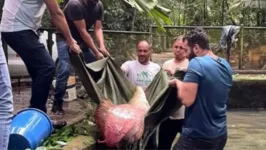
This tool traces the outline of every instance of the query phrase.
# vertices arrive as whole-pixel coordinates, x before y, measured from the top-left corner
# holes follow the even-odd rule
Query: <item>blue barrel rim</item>
[[[41,113],[50,121],[48,121],[50,125],[51,131],[50,135],[53,131],[53,126],[52,122],[50,118],[47,114],[40,110],[35,108],[26,108],[22,110],[21,110],[14,115],[13,118],[14,118],[19,114],[23,112],[29,110],[33,110]]]

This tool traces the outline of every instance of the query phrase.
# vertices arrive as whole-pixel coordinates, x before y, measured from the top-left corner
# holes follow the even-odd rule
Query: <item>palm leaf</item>
[[[244,4],[243,3],[241,0],[240,0],[236,2],[228,9],[227,13],[228,12],[232,12],[230,11],[237,10],[235,9],[239,7]]]
[[[158,3],[158,1],[156,0],[122,0],[124,1],[130,5],[135,8],[139,11],[141,12],[146,11],[143,9],[147,9],[150,10],[154,8]]]
[[[238,10],[236,9],[240,7],[243,8],[266,8],[266,2],[262,0],[258,1],[260,0],[237,0],[237,2],[236,0],[230,8],[229,8],[228,12],[230,12],[236,10]]]
[[[163,25],[164,24],[170,25],[172,22],[169,16],[170,10],[160,5],[159,5],[157,0],[122,0],[138,10],[139,12],[148,14],[155,22],[157,24],[159,31],[165,32],[165,28],[164,30]]]

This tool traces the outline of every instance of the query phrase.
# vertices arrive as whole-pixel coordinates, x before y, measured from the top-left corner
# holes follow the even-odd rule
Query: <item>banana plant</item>
[[[163,24],[167,24],[168,25],[172,24],[172,22],[170,19],[169,14],[171,10],[164,7],[160,5],[159,6],[158,0],[122,0],[131,6],[137,9],[139,12],[148,14],[156,23],[158,27],[159,31],[161,31],[165,32],[165,29],[163,28]]]
[[[134,8],[138,10],[139,12],[147,14],[154,20],[158,27],[159,31],[165,32],[163,25],[168,25],[172,24],[172,22],[169,16],[169,14],[171,10],[166,8],[162,6],[158,3],[158,0],[121,0],[124,2]],[[57,0],[59,4],[64,2],[64,0]]]
[[[57,0],[57,1],[59,4],[64,2],[64,0]]]
[[[241,8],[257,8],[261,9],[262,8],[266,8],[266,1],[264,0],[235,0],[233,4],[229,9],[228,11],[232,11],[240,7]]]

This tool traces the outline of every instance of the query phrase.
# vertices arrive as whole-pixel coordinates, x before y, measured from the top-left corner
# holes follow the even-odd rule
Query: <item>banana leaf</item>
[[[86,65],[82,54],[71,54],[70,57],[72,63],[81,82],[89,95],[95,103],[100,104],[101,101],[105,99],[110,99],[113,103],[118,105],[127,103],[132,97],[136,89],[135,85],[132,84],[126,77],[118,65],[116,64],[114,59],[110,57],[105,58]],[[145,91],[147,99],[151,106],[145,118],[145,127],[143,135],[141,139],[133,144],[124,146],[122,149],[133,149],[131,150],[145,149],[149,140],[151,139],[152,134],[156,134],[156,139],[158,139],[158,130],[160,124],[177,110],[181,107],[181,103],[177,98],[177,88],[169,87],[168,82],[168,77],[167,73],[162,70],[160,70],[155,77],[152,82]],[[177,75],[182,78],[185,74],[181,72]],[[158,141],[156,141],[155,147],[157,147]]]

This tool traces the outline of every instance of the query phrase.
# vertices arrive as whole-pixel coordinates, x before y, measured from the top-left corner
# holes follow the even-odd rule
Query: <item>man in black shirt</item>
[[[103,58],[103,53],[110,55],[105,47],[102,28],[103,12],[103,5],[101,1],[97,0],[70,0],[65,7],[64,11],[71,33],[73,37],[77,42],[82,50],[84,54],[85,60],[88,63],[98,60]],[[71,71],[68,49],[69,49],[67,44],[61,33],[57,33],[57,43],[59,62],[59,67],[56,80],[56,85],[54,98],[55,98],[53,105],[52,112],[58,114],[63,114],[64,112],[62,108],[63,102],[63,97],[65,93],[67,86],[67,81]],[[94,25],[94,31],[100,50],[97,49],[88,31]]]

